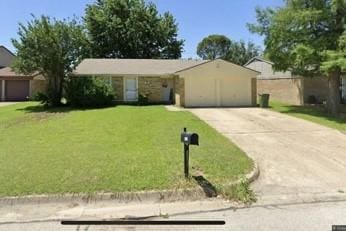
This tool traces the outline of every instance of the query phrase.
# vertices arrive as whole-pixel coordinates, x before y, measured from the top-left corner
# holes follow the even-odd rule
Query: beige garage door
[[[185,81],[186,86],[185,91],[185,105],[188,107],[208,107],[231,106],[242,106],[251,105],[251,82],[244,79],[245,78],[224,77],[220,78],[206,77],[201,77],[199,78],[186,78]]]
[[[200,107],[217,106],[217,98],[216,91],[217,83],[215,79],[211,78],[197,78],[186,78],[185,81],[185,105],[189,107]]]
[[[6,80],[5,83],[5,100],[8,101],[22,101],[26,100],[29,95],[29,80]]]
[[[231,78],[225,78],[221,79],[220,84],[220,106],[244,106],[251,105],[251,82],[249,81],[244,81],[244,78],[238,77],[235,77]]]

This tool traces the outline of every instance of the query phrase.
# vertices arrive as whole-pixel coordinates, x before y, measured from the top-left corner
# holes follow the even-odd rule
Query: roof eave
[[[244,66],[248,65],[254,61],[255,60],[257,60],[268,63],[268,64],[273,65],[274,63],[270,61],[257,56],[256,56],[252,58],[248,61],[248,62],[243,65]]]
[[[151,77],[172,76],[176,76],[176,74],[174,73],[164,73],[160,74],[154,73],[156,74],[148,74],[150,73],[144,74],[138,74],[134,73],[132,74],[128,74],[110,73],[71,73],[71,76],[77,76],[75,77],[82,76],[105,76],[122,77]]]
[[[10,54],[14,57],[16,57],[16,55],[6,47],[2,45],[0,45],[0,49],[2,47],[3,48]]]

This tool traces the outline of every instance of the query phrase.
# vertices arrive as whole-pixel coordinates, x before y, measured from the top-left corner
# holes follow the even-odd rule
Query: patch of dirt
[[[13,127],[19,124],[24,124],[26,120],[26,117],[24,116],[22,117],[20,117],[7,122],[3,124],[2,123],[0,128],[6,129],[7,128]]]
[[[33,121],[36,122],[42,122],[52,118],[57,118],[65,116],[61,113],[53,113],[41,112],[37,112],[39,113],[34,113],[29,115],[25,115],[20,117],[18,117],[12,120],[7,122],[1,126],[0,127],[1,128],[5,129],[9,128],[26,124]]]
[[[204,176],[204,174],[202,170],[199,166],[192,166],[193,175],[198,176]]]
[[[38,112],[40,113],[35,113],[35,114],[31,116],[32,120],[39,121],[43,121],[47,120],[51,118],[60,118],[64,116],[64,114],[62,113],[43,112]]]

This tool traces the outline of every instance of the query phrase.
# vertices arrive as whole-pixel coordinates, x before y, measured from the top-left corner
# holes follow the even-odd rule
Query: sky
[[[277,7],[283,5],[283,0],[150,0],[155,3],[160,13],[168,11],[172,13],[177,21],[179,30],[178,37],[185,40],[184,47],[183,58],[197,57],[196,52],[197,43],[210,34],[223,34],[233,40],[237,40],[251,41],[263,48],[263,38],[249,32],[246,26],[247,22],[255,22],[255,7]],[[83,17],[86,5],[94,2],[96,0],[0,0],[0,20],[1,24],[0,35],[0,44],[5,46],[12,51],[16,52],[11,42],[11,38],[17,38],[18,23],[25,23],[32,18],[32,14],[36,16],[47,15],[58,19],[71,18],[74,16]]]

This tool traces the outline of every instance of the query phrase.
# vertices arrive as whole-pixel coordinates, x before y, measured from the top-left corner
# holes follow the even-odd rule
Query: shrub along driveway
[[[200,134],[200,147],[191,147],[191,166],[197,171],[204,174],[205,178],[216,185],[236,179],[241,175],[250,171],[252,167],[252,162],[244,153],[226,138],[189,112],[169,112],[162,106],[120,106],[102,109],[84,110],[71,110],[67,108],[54,109],[46,111],[35,103],[18,103],[18,104],[0,108],[0,196],[11,195],[74,192],[93,192],[106,191],[111,192],[132,191],[189,187],[193,183],[187,183],[183,179],[183,161],[182,146],[180,142],[180,132],[185,125],[189,130]]]
[[[224,109],[191,109],[191,111],[234,142],[259,164],[260,170],[260,175],[259,180],[255,182],[254,187],[259,195],[275,195],[305,193],[322,193],[337,192],[346,188],[346,135],[336,130],[300,119],[268,110],[256,108],[226,108]]]

